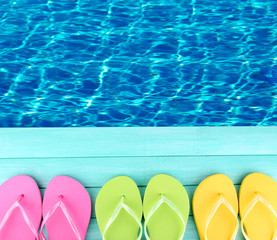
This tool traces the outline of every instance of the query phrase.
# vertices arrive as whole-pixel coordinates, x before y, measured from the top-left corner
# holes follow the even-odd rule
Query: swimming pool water
[[[241,1],[229,0],[139,0],[120,1],[116,0],[51,0],[0,1],[0,127],[77,126],[213,126],[230,125],[277,125],[277,2],[273,0],[245,0]]]

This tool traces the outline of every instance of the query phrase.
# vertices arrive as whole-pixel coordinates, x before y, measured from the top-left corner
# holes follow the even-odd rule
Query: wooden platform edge
[[[267,126],[269,127],[144,127],[92,128],[0,128],[0,158],[21,158],[44,157],[103,157],[126,156],[183,156],[216,155],[240,155],[277,154],[277,127]]]

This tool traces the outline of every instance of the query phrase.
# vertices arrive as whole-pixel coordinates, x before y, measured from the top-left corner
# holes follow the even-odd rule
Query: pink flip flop
[[[38,231],[42,216],[42,201],[40,191],[35,181],[31,177],[23,175],[19,175],[11,178],[5,182],[0,186],[0,239],[11,240],[39,240],[39,236]]]
[[[46,189],[43,201],[43,220],[40,231],[42,240],[46,240],[46,239],[43,233],[43,229],[45,224],[48,234],[48,238],[51,240],[84,240],[86,235],[87,230],[91,215],[91,202],[90,197],[88,193],[84,187],[77,181],[69,177],[63,176],[59,176],[52,179],[48,185]]]

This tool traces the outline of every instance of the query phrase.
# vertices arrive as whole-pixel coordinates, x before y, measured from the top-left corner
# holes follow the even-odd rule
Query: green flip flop
[[[146,189],[143,202],[143,210],[145,221],[144,225],[144,229],[145,235],[147,240],[182,240],[184,236],[189,214],[189,198],[187,193],[185,189],[181,183],[174,178],[167,175],[161,174],[153,177],[149,182]]]
[[[124,176],[120,176],[112,179],[103,186],[98,195],[96,201],[95,206],[96,216],[98,224],[103,240],[140,240],[143,232],[141,223],[142,213],[142,202],[140,193],[138,188],[134,181],[128,177]],[[138,234],[139,228],[140,230],[139,236]]]

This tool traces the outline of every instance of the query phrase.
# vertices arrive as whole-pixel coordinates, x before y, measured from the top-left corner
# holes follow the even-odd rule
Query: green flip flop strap
[[[162,194],[161,195],[161,199],[153,206],[145,220],[144,227],[144,232],[147,240],[150,240],[150,238],[147,232],[147,224],[150,219],[153,215],[158,209],[161,205],[165,203],[166,204],[178,215],[183,224],[183,231],[181,235],[180,236],[179,240],[182,240],[184,236],[186,227],[186,224],[180,212],[174,204],[167,198]]]
[[[122,209],[123,209],[132,217],[133,217],[138,224],[140,228],[140,233],[137,239],[138,240],[140,240],[142,236],[142,231],[143,233],[141,221],[139,220],[137,216],[131,208],[127,206],[124,202],[125,196],[122,196],[121,199],[120,203],[116,206],[115,210],[110,218],[107,223],[104,229],[103,234],[103,240],[105,240],[105,235],[107,231],[112,224],[114,222],[121,210]]]
[[[226,206],[231,213],[232,213],[236,220],[236,226],[233,233],[232,237],[229,239],[233,240],[235,239],[238,232],[239,227],[239,223],[237,217],[237,215],[232,206],[222,195],[223,194],[219,194],[219,196],[220,196],[218,200],[215,204],[210,213],[207,219],[205,230],[205,240],[207,240],[207,230],[212,218],[213,218],[218,209],[222,204]]]
[[[275,218],[277,218],[277,214],[273,206],[266,200],[257,192],[256,191],[256,196],[250,203],[246,211],[244,216],[241,220],[241,226],[242,232],[246,240],[250,240],[246,233],[244,229],[244,225],[245,219],[246,219],[248,215],[257,203],[260,202],[263,204],[274,214]],[[274,235],[272,239],[275,240],[277,239],[277,230],[276,230]]]

